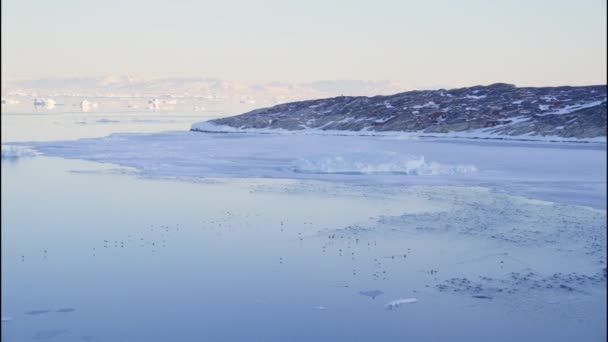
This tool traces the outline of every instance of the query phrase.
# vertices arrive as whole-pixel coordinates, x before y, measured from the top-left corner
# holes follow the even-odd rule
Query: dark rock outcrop
[[[490,85],[446,90],[411,91],[388,96],[360,97],[341,96],[333,98],[287,103],[268,108],[258,109],[241,115],[209,121],[212,125],[227,126],[238,129],[273,129],[296,130],[314,129],[323,130],[386,132],[392,131],[430,133],[469,132],[481,135],[514,136],[553,136],[565,138],[586,138],[605,137],[607,112],[606,101],[607,86],[518,87],[508,84],[499,83]],[[192,130],[205,130],[203,126],[194,125]]]

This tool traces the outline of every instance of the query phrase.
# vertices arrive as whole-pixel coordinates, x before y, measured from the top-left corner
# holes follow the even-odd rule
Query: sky
[[[503,82],[527,86],[606,84],[606,0],[511,0],[507,1],[463,0],[334,1],[320,0],[278,1],[224,0],[119,1],[113,0],[2,0],[2,79],[24,79],[78,77],[130,74],[145,77],[210,77],[251,82],[303,82],[346,79],[395,81],[413,88],[450,87]]]

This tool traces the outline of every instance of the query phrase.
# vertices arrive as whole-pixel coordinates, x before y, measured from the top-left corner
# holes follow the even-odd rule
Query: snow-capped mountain
[[[388,96],[363,97],[343,96],[331,98],[288,103],[252,111],[241,115],[218,119],[194,125],[193,130],[220,130],[279,129],[292,131],[303,130],[378,132],[392,132],[441,133],[475,136],[531,136],[585,139],[606,136],[606,85],[589,86],[535,87],[518,87],[508,84],[498,83],[493,85],[444,90],[410,91]]]
[[[145,78],[124,75],[93,78],[65,78],[26,80],[2,80],[2,96],[27,96],[34,97],[38,96],[53,97],[57,96],[135,98],[198,98],[220,102],[261,103],[273,104],[294,101],[342,95],[357,96],[383,94],[389,94],[405,90],[403,86],[387,81],[338,80],[303,83],[272,82],[268,83],[251,83],[199,77]]]

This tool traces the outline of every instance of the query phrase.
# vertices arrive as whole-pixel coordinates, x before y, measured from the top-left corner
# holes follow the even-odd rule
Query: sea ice
[[[85,99],[80,103],[80,107],[83,112],[87,112],[91,110],[92,109],[98,108],[98,103],[96,102],[89,101]]]
[[[55,107],[56,103],[56,101],[52,99],[44,98],[36,98],[33,103],[36,108],[39,108],[52,109]]]
[[[472,165],[445,165],[435,162],[426,163],[424,156],[408,155],[404,155],[386,152],[364,153],[360,152],[340,155],[323,155],[300,159],[293,162],[293,167],[294,171],[303,173],[338,174],[384,174],[425,175],[466,174],[478,171],[476,167]]]
[[[5,145],[1,145],[1,159],[14,159],[26,157],[31,157],[35,156],[39,153],[32,148],[25,146]]]
[[[11,146],[31,147],[44,155],[116,164],[137,169],[143,177],[177,177],[181,179],[228,177],[307,179],[416,185],[478,185],[543,200],[582,204],[605,209],[606,187],[606,159],[605,144],[585,144],[499,141],[471,141],[427,138],[415,139],[401,139],[402,135],[394,136],[349,136],[291,134],[211,133],[181,131],[149,134],[119,133],[101,138],[92,138],[70,141],[11,143]],[[7,157],[15,152],[6,150]]]
[[[405,304],[409,304],[414,303],[418,301],[418,299],[414,298],[407,298],[403,299],[400,299],[394,300],[386,304],[385,307],[388,310],[393,310],[398,308]]]

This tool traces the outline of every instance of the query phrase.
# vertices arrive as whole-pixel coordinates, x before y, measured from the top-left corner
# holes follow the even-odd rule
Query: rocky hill
[[[508,84],[499,83],[486,86],[478,86],[448,90],[410,91],[388,96],[346,96],[288,103],[252,111],[241,115],[218,119],[194,125],[193,130],[203,131],[228,129],[232,131],[244,131],[252,129],[315,130],[332,131],[447,133],[457,132],[480,136],[535,136],[583,139],[605,137],[607,124],[606,86],[518,87]]]

